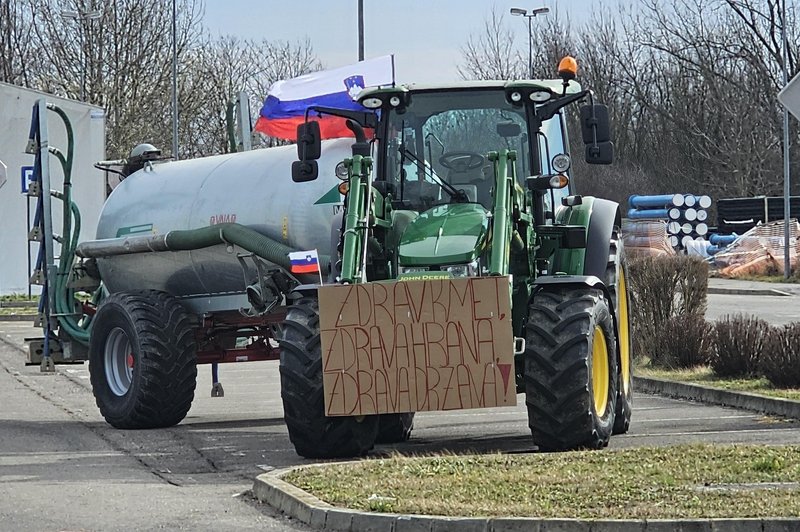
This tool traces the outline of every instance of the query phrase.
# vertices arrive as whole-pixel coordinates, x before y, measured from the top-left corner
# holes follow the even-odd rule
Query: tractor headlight
[[[479,264],[477,260],[467,264],[463,264],[446,266],[441,266],[441,271],[448,271],[452,277],[476,277],[480,275]]]

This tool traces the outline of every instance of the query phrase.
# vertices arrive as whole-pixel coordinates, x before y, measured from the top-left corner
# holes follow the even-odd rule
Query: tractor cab
[[[409,103],[407,108],[390,108],[382,116],[382,127],[378,133],[380,144],[376,181],[385,181],[394,192],[393,199],[396,207],[420,210],[443,204],[465,202],[481,204],[486,210],[491,210],[494,185],[493,163],[487,159],[487,153],[504,148],[518,152],[514,170],[517,176],[525,176],[549,170],[547,155],[551,150],[562,154],[564,145],[559,117],[551,118],[544,127],[548,134],[541,136],[541,149],[532,150],[525,108],[512,105],[506,97],[503,82],[468,82],[453,86],[407,86]],[[392,89],[365,91],[362,103],[392,93]]]

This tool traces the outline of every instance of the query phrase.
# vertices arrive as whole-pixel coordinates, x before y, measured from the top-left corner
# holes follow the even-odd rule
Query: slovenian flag
[[[319,260],[317,250],[304,251],[290,252],[288,256],[290,260],[292,273],[314,273],[319,272]]]
[[[354,100],[362,89],[368,86],[394,85],[393,56],[388,55],[331,70],[315,72],[291,79],[278,81],[271,86],[254,129],[269,136],[296,141],[296,126],[303,122],[307,107],[314,105],[350,110],[363,111],[363,107]],[[352,136],[352,132],[345,126],[345,119],[329,115],[313,118],[320,122],[321,135],[323,139]]]

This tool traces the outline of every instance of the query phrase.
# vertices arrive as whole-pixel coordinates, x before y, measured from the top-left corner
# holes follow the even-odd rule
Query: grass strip
[[[19,293],[10,293],[12,294],[0,295],[0,301],[6,302],[17,301],[38,301],[38,296],[32,296],[30,299],[27,294]]]
[[[17,315],[22,316],[28,316],[35,317],[37,314],[37,308],[22,308],[16,307],[14,308],[0,308],[0,316],[13,316]]]
[[[664,369],[647,366],[637,366],[634,371],[635,375],[643,377],[651,377],[681,382],[698,384],[727,390],[754,393],[772,397],[796,400],[800,400],[800,389],[782,389],[774,387],[766,378],[742,378],[738,379],[724,378],[715,375],[709,366],[699,366],[689,369]]]
[[[568,517],[591,519],[635,519],[779,517],[800,515],[800,446],[736,446],[684,445],[672,447],[570,452],[549,454],[411,457],[397,456],[360,462],[309,468],[289,473],[284,479],[336,506],[369,511],[461,516]]]

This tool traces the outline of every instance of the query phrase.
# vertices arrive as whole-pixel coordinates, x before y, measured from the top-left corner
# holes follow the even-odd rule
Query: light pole
[[[358,0],[358,60],[363,62],[364,58],[364,9],[363,0]]]
[[[784,106],[783,113],[783,147],[784,179],[784,278],[787,279],[791,276],[790,249],[790,197],[791,192],[790,185],[789,114],[788,108]],[[786,0],[782,1],[782,21],[781,37],[782,43],[782,64],[783,86],[785,87],[788,83],[788,62],[789,58],[788,49],[787,21],[786,16]]]
[[[81,102],[86,100],[86,56],[84,40],[84,36],[85,30],[81,21],[88,20],[95,20],[102,17],[102,12],[98,10],[74,11],[76,10],[63,10],[61,14],[63,18],[68,19],[75,20],[79,27],[79,42],[81,53],[81,77],[80,98]]]
[[[174,159],[179,161],[178,124],[178,110],[177,87],[177,9],[176,0],[172,0],[172,20],[171,22],[172,44],[172,126],[173,139],[172,140],[172,150]]]
[[[528,37],[529,51],[528,64],[529,68],[528,75],[531,80],[533,77],[532,50],[532,19],[540,15],[546,15],[550,11],[548,7],[538,7],[540,8],[535,8],[529,11],[521,8],[511,8],[510,12],[512,16],[521,16],[527,18],[528,22]]]

